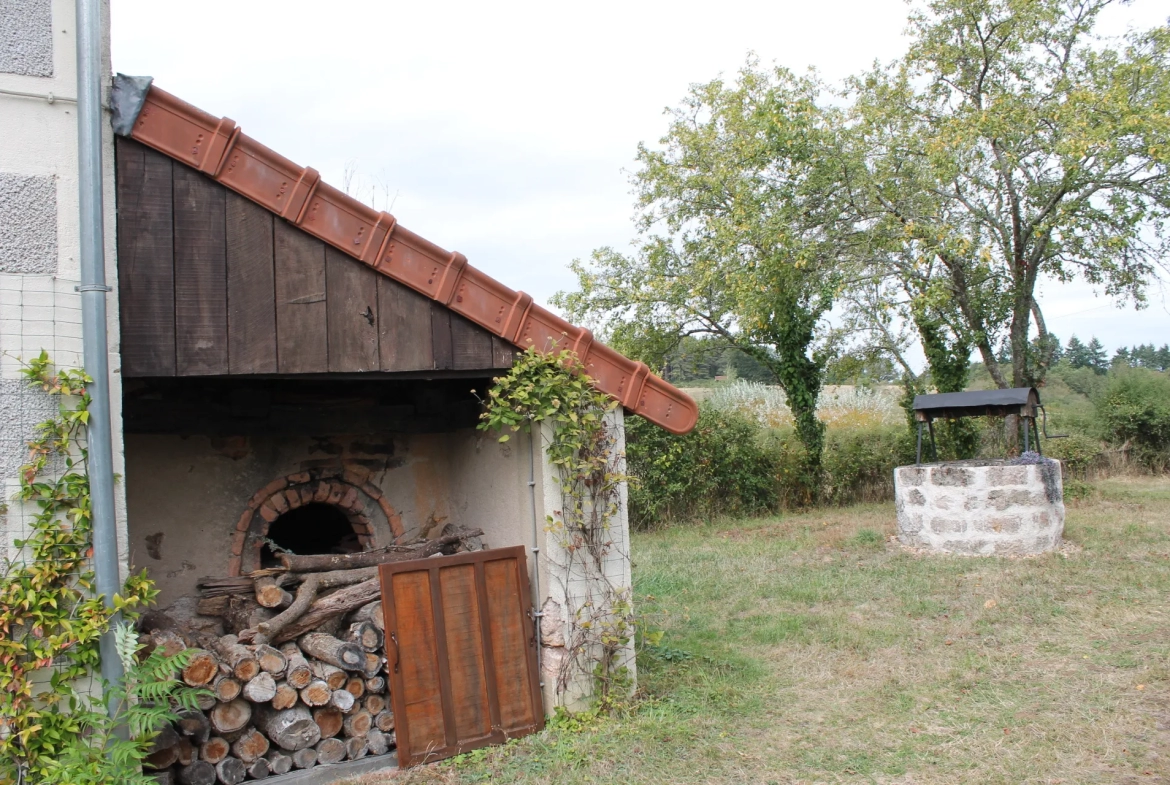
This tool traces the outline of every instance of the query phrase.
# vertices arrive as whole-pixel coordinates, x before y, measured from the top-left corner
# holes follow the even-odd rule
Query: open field
[[[942,783],[1170,783],[1170,479],[1103,480],[1088,498],[1069,503],[1065,550],[1058,555],[1014,561],[916,556],[892,544],[893,506],[886,503],[640,534],[634,538],[635,584],[642,607],[667,634],[659,651],[640,655],[642,699],[623,716],[577,724],[560,721],[543,734],[404,774],[395,783],[792,783],[817,782]]]

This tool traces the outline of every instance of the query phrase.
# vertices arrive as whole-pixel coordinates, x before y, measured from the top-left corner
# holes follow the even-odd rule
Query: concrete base
[[[388,774],[398,768],[396,751],[387,754],[327,765],[319,765],[309,769],[297,770],[284,775],[265,778],[266,782],[272,785],[329,785],[366,774],[376,772],[384,772]]]
[[[948,553],[975,555],[1027,555],[1052,551],[1060,545],[1063,531],[1064,511],[1060,464],[1052,459],[1039,464],[1010,465],[1005,461],[972,461],[900,467],[894,470],[898,538],[905,545]]]

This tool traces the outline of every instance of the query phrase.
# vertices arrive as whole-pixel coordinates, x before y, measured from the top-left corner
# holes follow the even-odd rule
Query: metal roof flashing
[[[594,340],[589,330],[571,324],[533,301],[530,295],[507,287],[471,265],[462,254],[447,251],[401,226],[391,214],[377,211],[321,181],[318,171],[297,165],[243,133],[233,120],[215,117],[152,85],[152,78],[117,75],[112,95],[114,131],[144,144],[198,171],[364,264],[430,298],[520,348],[569,348],[577,354],[595,387],[620,403],[624,408],[675,434],[689,433],[697,421],[698,407],[692,398],[654,374],[645,366]]]
[[[154,78],[147,76],[130,76],[119,73],[114,78],[111,94],[112,124],[115,133],[124,136],[130,136],[134,125],[141,111]]]

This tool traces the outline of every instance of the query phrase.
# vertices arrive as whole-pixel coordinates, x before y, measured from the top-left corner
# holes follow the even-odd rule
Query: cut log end
[[[270,752],[267,758],[268,769],[270,774],[277,776],[288,773],[292,769],[293,763],[293,758],[289,755],[278,752]]]
[[[247,726],[251,718],[252,712],[252,705],[245,700],[238,698],[228,703],[221,703],[212,709],[209,719],[214,730],[221,735],[241,730]]]
[[[345,742],[346,758],[350,760],[360,759],[366,755],[368,751],[367,739],[363,736],[350,738]]]
[[[266,703],[272,701],[276,694],[276,682],[270,673],[262,672],[248,682],[244,687],[242,693],[244,698],[253,703]]]
[[[387,702],[385,696],[378,694],[367,694],[363,701],[363,708],[372,715],[375,716],[387,708]]]
[[[230,752],[230,745],[225,739],[218,737],[210,737],[200,748],[200,758],[208,763],[215,764],[219,762],[228,756]]]
[[[233,757],[228,757],[216,764],[215,771],[217,777],[220,783],[224,785],[237,785],[244,780],[247,774],[245,762]]]
[[[334,690],[331,694],[329,705],[337,709],[343,713],[348,713],[355,707],[356,701],[353,695],[342,688],[341,690]]]
[[[300,691],[300,698],[306,705],[312,707],[323,706],[329,703],[333,692],[325,681],[318,680],[313,680],[310,684]]]
[[[376,728],[384,733],[388,733],[395,730],[395,720],[392,711],[388,710],[384,710],[377,715],[374,722]]]
[[[259,722],[260,727],[271,742],[286,751],[294,752],[316,744],[321,738],[320,730],[308,708],[301,706],[279,711],[265,711],[260,715]]]
[[[373,726],[373,718],[368,711],[364,709],[360,709],[345,717],[343,724],[344,735],[349,738],[362,736],[366,736]]]
[[[206,761],[196,761],[178,771],[178,781],[184,785],[216,785],[217,769],[210,763]]]
[[[271,701],[273,708],[279,710],[290,708],[296,705],[299,697],[298,691],[286,682],[279,682],[276,686],[275,694]]]
[[[367,734],[366,739],[370,754],[376,756],[386,754],[389,750],[389,741],[386,735],[376,729],[371,729]]]
[[[245,764],[249,764],[263,757],[269,750],[269,742],[265,735],[253,727],[249,727],[243,733],[231,746],[231,753]]]
[[[317,762],[321,764],[332,764],[340,762],[345,759],[347,750],[345,742],[337,738],[327,738],[321,740],[316,746],[317,758]]]
[[[182,668],[181,679],[186,685],[194,687],[209,685],[219,671],[219,663],[215,656],[205,650],[192,650],[195,652],[191,656],[186,667]]]
[[[314,767],[317,763],[317,750],[313,747],[309,747],[304,749],[296,751],[292,753],[292,759],[294,768],[299,769],[308,769]]]
[[[342,729],[344,720],[344,715],[337,709],[330,707],[315,709],[312,713],[313,719],[319,729],[321,738],[328,738],[338,735]]]
[[[269,763],[266,759],[262,758],[246,765],[246,772],[249,779],[263,779],[268,777],[271,772],[270,770]]]

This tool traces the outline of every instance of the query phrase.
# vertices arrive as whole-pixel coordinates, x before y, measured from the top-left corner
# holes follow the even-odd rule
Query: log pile
[[[209,633],[206,617],[197,622],[156,612],[149,615],[152,629],[140,631],[145,645],[172,653],[193,648],[188,665],[176,676],[186,685],[207,690],[198,711],[186,712],[159,733],[145,767],[160,781],[188,785],[230,785],[330,763],[393,752],[395,748],[395,727],[385,670],[384,627],[376,565],[473,549],[481,531],[448,527],[440,535],[408,544],[357,553],[315,556],[281,555],[282,567],[255,571],[251,575],[202,579],[197,614],[222,620],[222,634]]]

